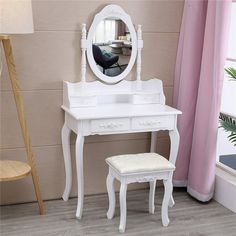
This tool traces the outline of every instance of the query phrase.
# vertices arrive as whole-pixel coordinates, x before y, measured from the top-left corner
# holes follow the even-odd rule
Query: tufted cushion
[[[135,154],[119,155],[110,157],[106,159],[107,164],[114,168],[119,172],[122,174],[138,172],[147,172],[151,171],[168,170],[174,170],[175,166],[165,158],[162,156],[156,153],[143,153],[139,154]]]

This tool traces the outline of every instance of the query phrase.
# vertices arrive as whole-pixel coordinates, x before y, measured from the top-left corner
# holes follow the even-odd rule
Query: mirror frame
[[[120,6],[111,4],[105,7],[97,14],[95,16],[91,26],[88,33],[87,40],[87,59],[89,63],[91,69],[96,76],[105,83],[112,84],[120,82],[122,80],[129,74],[133,67],[137,56],[138,47],[137,42],[137,35],[133,24],[131,18]],[[98,68],[95,61],[93,56],[92,45],[92,41],[98,25],[101,21],[110,17],[115,17],[121,19],[127,26],[130,32],[132,43],[132,50],[130,58],[128,65],[124,71],[120,74],[116,76],[108,76],[103,74]]]

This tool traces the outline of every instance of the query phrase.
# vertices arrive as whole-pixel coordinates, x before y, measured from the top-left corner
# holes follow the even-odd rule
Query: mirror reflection
[[[132,44],[129,30],[127,26],[121,19],[115,18],[106,18],[99,23],[96,29],[95,34],[93,38],[93,56],[98,68],[104,74],[108,76],[116,76],[122,73],[127,67],[130,60],[132,49]]]

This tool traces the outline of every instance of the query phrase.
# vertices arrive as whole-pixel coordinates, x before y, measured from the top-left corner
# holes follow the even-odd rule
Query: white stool
[[[109,172],[107,178],[107,188],[109,200],[109,208],[107,214],[108,219],[112,219],[114,215],[115,211],[115,192],[113,183],[115,178],[121,182],[120,191],[120,223],[119,230],[121,233],[125,232],[126,222],[126,196],[127,186],[129,183],[140,182],[150,182],[149,205],[149,212],[154,214],[154,204],[155,190],[156,180],[163,180],[164,186],[164,196],[162,204],[162,208],[161,213],[163,226],[168,226],[169,222],[168,213],[168,206],[174,206],[174,201],[172,195],[173,188],[172,181],[172,177],[175,166],[161,155],[154,153],[143,153],[141,154],[134,154],[114,156],[107,158],[106,161],[109,166]]]

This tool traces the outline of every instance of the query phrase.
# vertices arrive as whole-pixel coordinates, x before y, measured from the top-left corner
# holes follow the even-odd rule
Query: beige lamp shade
[[[5,35],[12,34],[24,34],[33,33],[34,31],[33,23],[32,8],[31,0],[0,0],[0,34],[7,34]]]

